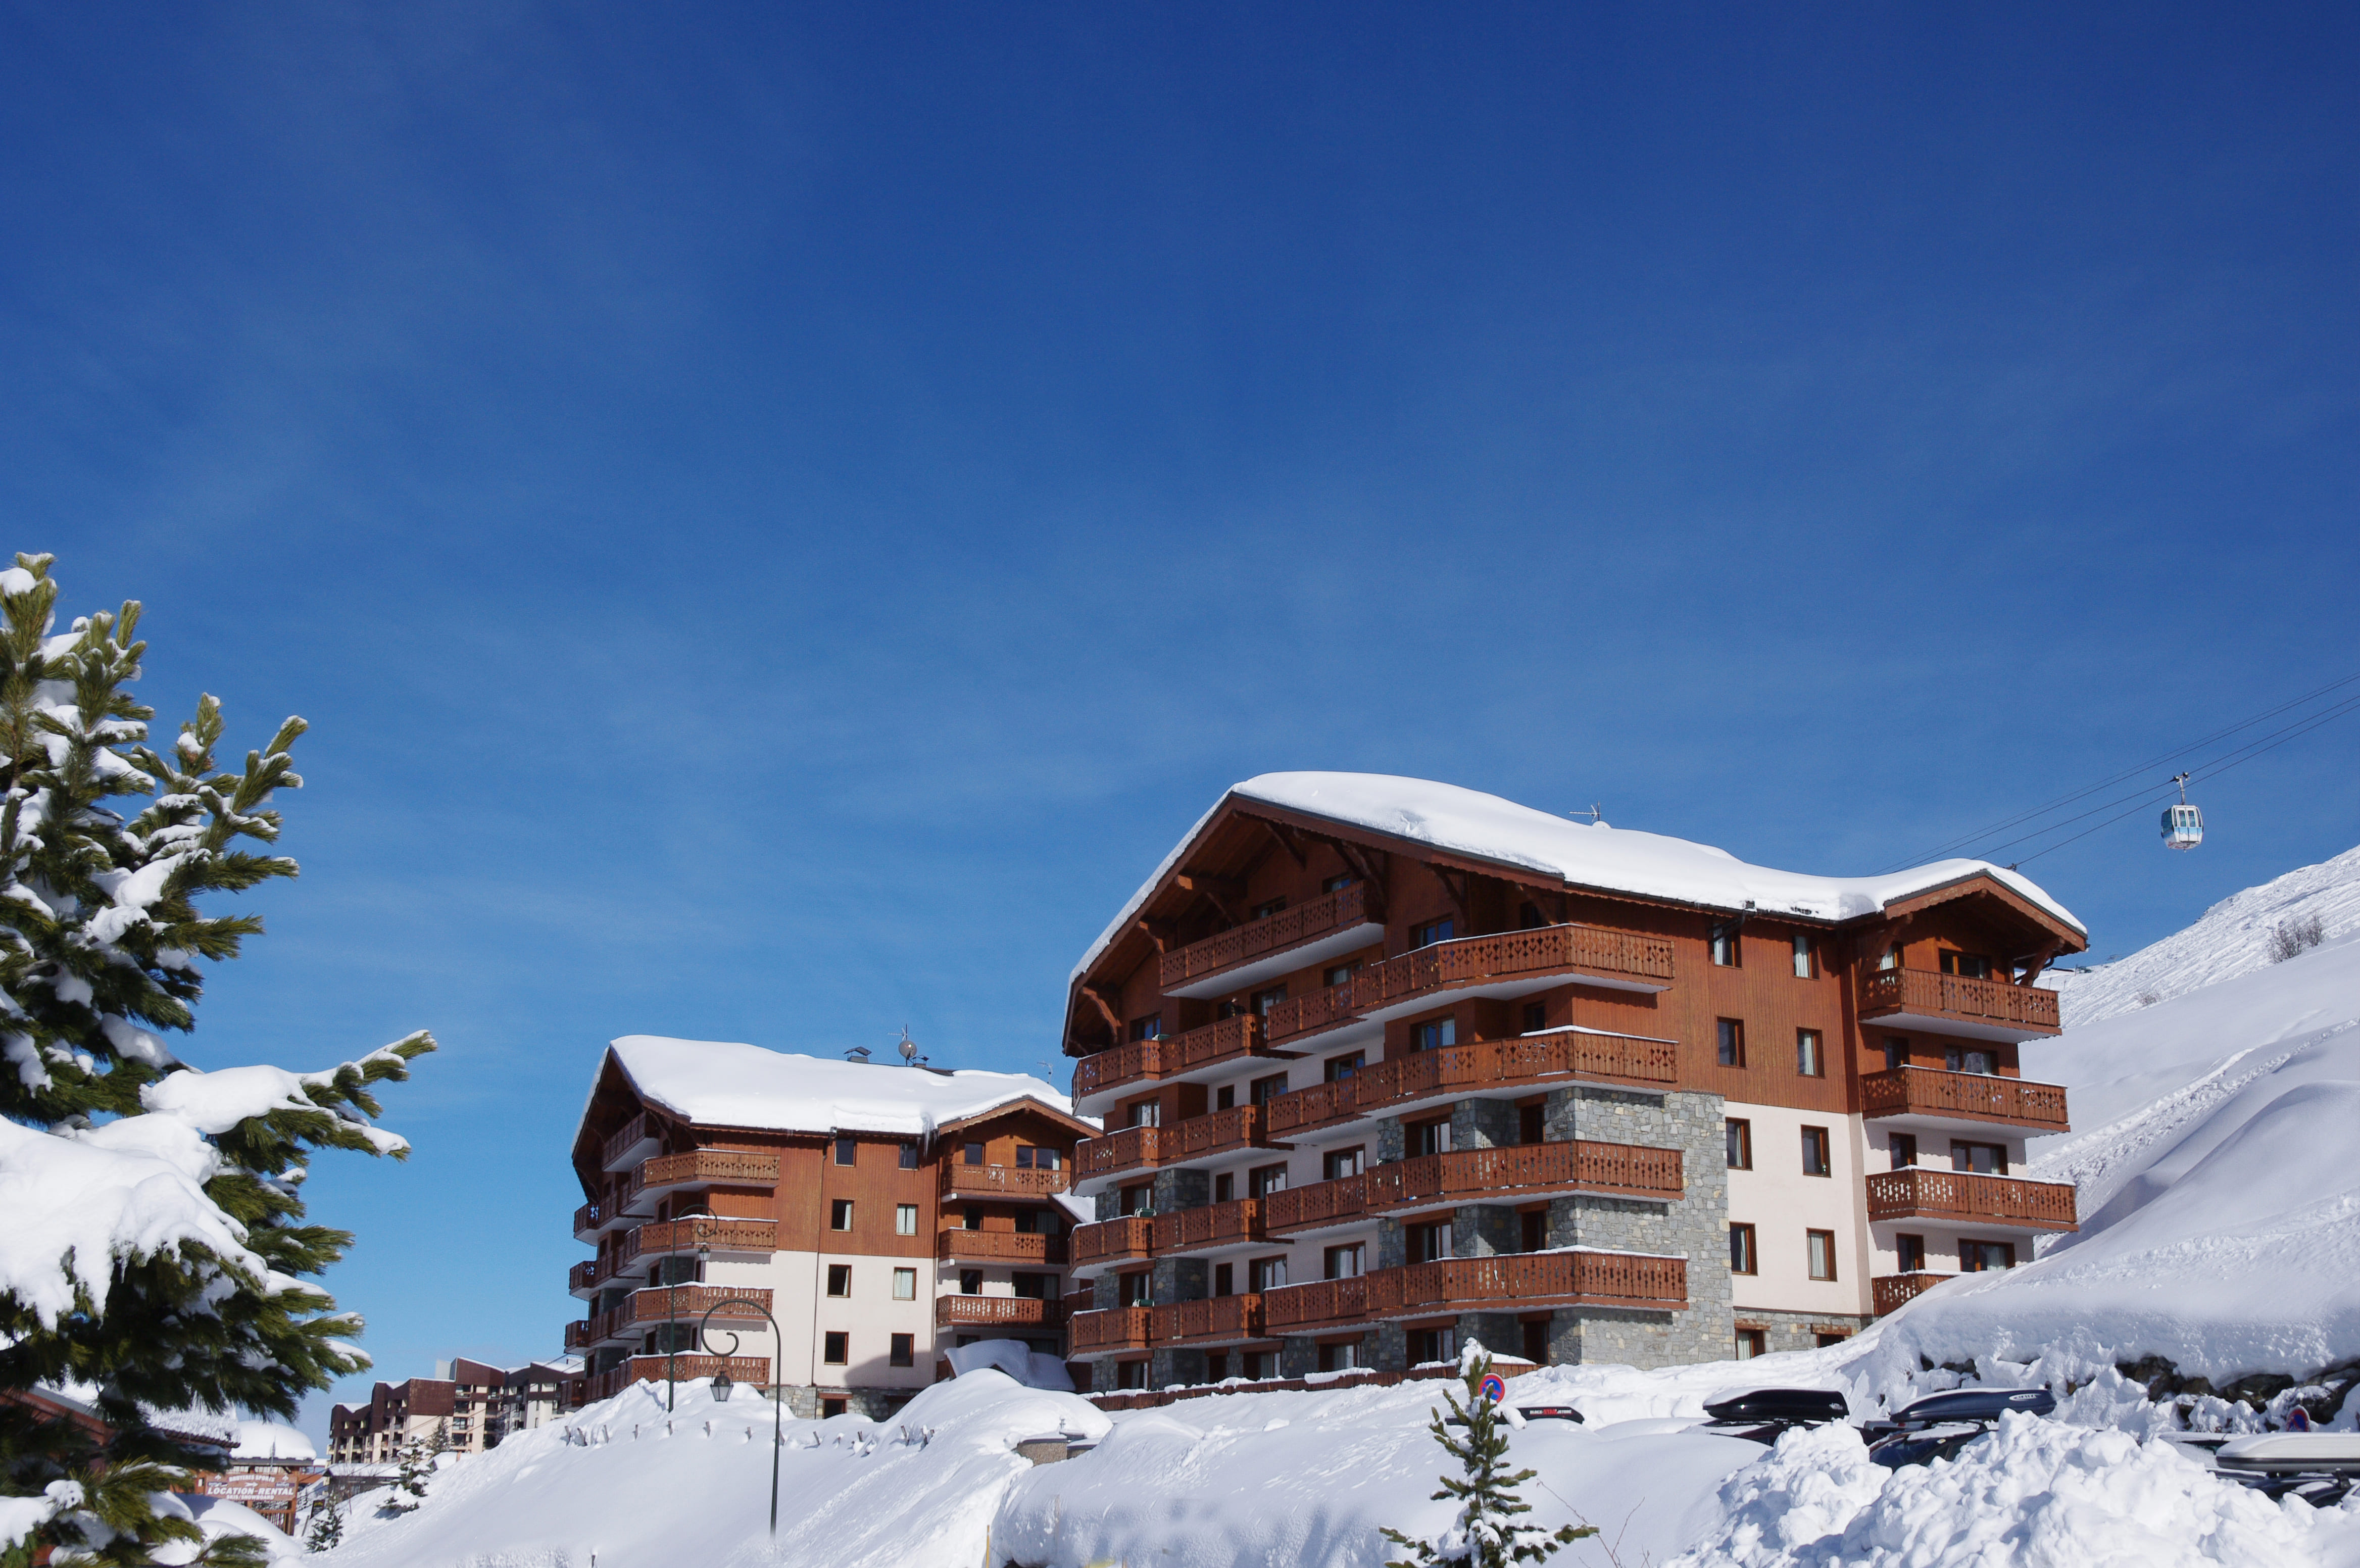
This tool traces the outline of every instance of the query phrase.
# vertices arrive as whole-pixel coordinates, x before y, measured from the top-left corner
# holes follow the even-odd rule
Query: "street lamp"
[[[782,1445],[782,1403],[777,1385],[783,1358],[783,1337],[774,1317],[766,1307],[748,1299],[734,1298],[716,1302],[705,1311],[698,1324],[697,1335],[700,1345],[705,1343],[710,1318],[716,1312],[727,1307],[750,1307],[770,1325],[774,1335],[774,1356],[772,1365],[774,1422],[770,1514],[770,1534],[775,1539],[778,1497],[780,1452]],[[730,1330],[731,1343],[721,1358],[721,1366],[712,1384],[716,1398],[726,1401],[735,1386],[727,1376],[727,1361],[737,1354],[739,1343],[738,1333]]]

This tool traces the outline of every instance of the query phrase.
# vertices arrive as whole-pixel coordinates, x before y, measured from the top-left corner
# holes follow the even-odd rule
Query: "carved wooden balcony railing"
[[[1415,1157],[1373,1168],[1365,1174],[1371,1209],[1390,1212],[1442,1202],[1536,1192],[1580,1190],[1620,1196],[1677,1200],[1684,1189],[1679,1150],[1577,1140],[1467,1150]]]
[[[1174,1345],[1232,1343],[1262,1337],[1264,1332],[1261,1296],[1249,1294],[1213,1298],[1153,1307],[1151,1332],[1153,1343]]]
[[[1248,1104],[1186,1119],[1176,1125],[1177,1150],[1167,1146],[1164,1157],[1168,1160],[1188,1160],[1251,1148],[1270,1148],[1261,1105]]]
[[[1273,1042],[1284,1041],[1316,1033],[1353,1018],[1352,987],[1349,981],[1294,997],[1274,1004],[1262,1018],[1266,1037]]]
[[[1135,1082],[1152,1082],[1267,1053],[1262,1018],[1241,1014],[1172,1036],[1126,1045],[1086,1058],[1076,1066],[1073,1086],[1076,1101]]]
[[[1873,1310],[1878,1317],[1894,1311],[1909,1300],[1954,1276],[1920,1271],[1897,1275],[1874,1277],[1872,1282]]]
[[[2058,992],[2042,988],[1911,969],[1891,969],[1866,971],[1861,981],[1860,1018],[1865,1023],[1896,1014],[1982,1025],[1997,1025],[2029,1036],[2060,1033]]]
[[[1512,1310],[1539,1304],[1608,1305],[1665,1310],[1686,1307],[1685,1261],[1678,1258],[1579,1250],[1444,1260],[1376,1271],[1369,1276],[1368,1310],[1378,1317],[1415,1316],[1428,1311]]]
[[[650,1112],[642,1111],[627,1122],[605,1141],[602,1146],[602,1163],[606,1169],[616,1169],[626,1164],[632,1150],[641,1143],[661,1140],[661,1124]]]
[[[777,1156],[724,1149],[700,1149],[646,1159],[632,1172],[627,1190],[627,1201],[635,1201],[647,1194],[668,1188],[728,1185],[753,1187],[776,1187],[781,1165]]]
[[[1570,1032],[1493,1041],[1480,1041],[1393,1058],[1363,1069],[1349,1078],[1273,1097],[1265,1105],[1268,1137],[1282,1138],[1469,1088],[1547,1084],[1552,1080],[1584,1079],[1659,1085],[1677,1081],[1677,1046],[1670,1042],[1616,1036]]]
[[[1365,1173],[1269,1193],[1262,1200],[1264,1228],[1273,1235],[1352,1223],[1369,1217]]]
[[[1349,1325],[1366,1321],[1369,1304],[1368,1276],[1317,1281],[1270,1289],[1262,1293],[1264,1329],[1271,1334],[1317,1332],[1326,1328]]]
[[[1085,1179],[1153,1168],[1163,1161],[1166,1142],[1162,1129],[1155,1126],[1134,1126],[1077,1144],[1075,1153],[1076,1176]]]
[[[2071,1185],[2017,1178],[1918,1167],[1871,1174],[1865,1179],[1871,1221],[1928,1219],[1986,1224],[1998,1228],[2068,1231],[2076,1229],[2075,1189]]]
[[[945,1197],[1043,1199],[1067,1189],[1069,1173],[1061,1168],[1043,1169],[989,1165],[971,1165],[954,1160],[940,1167],[939,1191]]]
[[[1173,1255],[1257,1243],[1267,1239],[1262,1221],[1262,1205],[1260,1200],[1246,1199],[1160,1214],[1153,1219],[1153,1245],[1155,1255]]]
[[[1077,1226],[1073,1234],[1073,1263],[1076,1267],[1097,1266],[1153,1256],[1153,1221],[1147,1215],[1129,1215],[1113,1220]]]
[[[2061,1086],[1999,1076],[1906,1067],[1864,1075],[1862,1080],[1863,1113],[1868,1118],[1910,1114],[2020,1125],[2046,1132],[2068,1131],[2066,1090]]]
[[[1072,1353],[1076,1355],[1147,1348],[1153,1342],[1153,1312],[1148,1308],[1119,1308],[1087,1311],[1076,1314],[1070,1323]]]
[[[937,1256],[944,1261],[967,1261],[1044,1265],[1065,1265],[1067,1255],[1066,1238],[1041,1234],[960,1229],[941,1231]]]
[[[592,1398],[606,1398],[637,1382],[665,1382],[669,1365],[679,1381],[712,1377],[726,1365],[733,1382],[765,1387],[770,1381],[769,1356],[722,1356],[683,1353],[674,1357],[638,1355],[592,1380]]]
[[[1159,985],[1166,992],[1225,970],[1371,921],[1382,921],[1382,908],[1369,884],[1358,883],[1164,954],[1159,962]]]
[[[578,1294],[593,1289],[601,1277],[600,1267],[601,1260],[595,1258],[575,1263],[568,1268],[568,1293]]]
[[[1076,1102],[1125,1085],[1158,1081],[1165,1075],[1164,1056],[1166,1042],[1161,1039],[1131,1042],[1084,1058],[1075,1065],[1072,1081],[1072,1095]]]
[[[623,1262],[659,1255],[694,1253],[700,1244],[716,1252],[772,1253],[778,1249],[776,1222],[708,1217],[695,1217],[646,1224],[630,1233],[622,1250]]]
[[[1054,1326],[1060,1318],[1060,1301],[1029,1297],[956,1294],[937,1296],[934,1300],[937,1328],[984,1326]]]

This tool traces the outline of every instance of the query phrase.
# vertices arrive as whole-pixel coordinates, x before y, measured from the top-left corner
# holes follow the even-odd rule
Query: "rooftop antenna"
[[[1598,803],[1594,803],[1591,806],[1585,809],[1577,809],[1567,814],[1570,817],[1579,818],[1586,815],[1592,826],[1601,825],[1602,818],[1602,806]]]

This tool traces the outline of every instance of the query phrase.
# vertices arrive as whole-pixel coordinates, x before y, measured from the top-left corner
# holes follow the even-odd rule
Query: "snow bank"
[[[161,1566],[190,1563],[213,1542],[226,1536],[246,1535],[259,1541],[268,1560],[274,1563],[300,1561],[305,1556],[300,1546],[261,1514],[245,1505],[231,1500],[202,1495],[170,1494],[158,1513],[192,1519],[203,1532],[202,1542],[170,1542],[153,1550],[153,1561]]]
[[[1827,921],[1876,914],[1887,904],[1978,874],[1989,874],[2079,932],[2086,927],[2046,891],[2017,872],[1978,861],[1947,860],[1885,876],[1852,878],[1817,876],[1751,865],[1717,848],[1666,836],[1570,820],[1480,792],[1437,782],[1379,774],[1304,772],[1262,774],[1232,786],[1228,794],[1537,872],[1570,883],[1734,911],[1752,905]],[[1133,917],[1180,853],[1177,845],[1086,953],[1073,973],[1076,980]],[[1192,839],[1212,812],[1187,835]]]
[[[316,1460],[316,1450],[310,1438],[295,1429],[280,1423],[245,1419],[237,1423],[237,1437],[232,1458],[241,1460]]]
[[[1730,1477],[1717,1499],[1723,1518],[1712,1537],[1672,1568],[2170,1568],[2183,1564],[2265,1565],[2360,1562],[2360,1503],[2321,1511],[2297,1501],[2280,1506],[2206,1470],[2169,1443],[2011,1413],[1994,1433],[1962,1451],[1956,1460],[1889,1471],[1872,1464],[1857,1430],[1841,1425],[1787,1433],[1766,1459]]]
[[[937,1127],[1029,1096],[1068,1114],[1071,1102],[1047,1082],[1027,1075],[962,1069],[947,1073],[791,1054],[746,1044],[631,1036],[613,1040],[608,1052],[645,1100],[696,1124],[812,1133],[860,1132],[927,1136]]]

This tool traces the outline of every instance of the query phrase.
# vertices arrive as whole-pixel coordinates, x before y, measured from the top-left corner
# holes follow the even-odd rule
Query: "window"
[[[1146,1271],[1122,1274],[1118,1277],[1118,1298],[1120,1305],[1125,1308],[1138,1308],[1149,1306],[1152,1301],[1152,1275]]]
[[[1211,1271],[1211,1294],[1215,1297],[1227,1297],[1234,1294],[1234,1270],[1232,1263],[1216,1263]]]
[[[1252,905],[1250,911],[1250,919],[1258,921],[1269,918],[1283,912],[1286,907],[1286,901],[1283,896]]]
[[[1322,883],[1322,894],[1330,894],[1340,891],[1354,884],[1355,879],[1350,873],[1341,873],[1326,878]]]
[[[1755,1242],[1755,1228],[1752,1223],[1734,1223],[1730,1224],[1730,1267],[1733,1274],[1753,1275],[1758,1272]]]
[[[1547,1008],[1546,1003],[1536,1002],[1524,1004],[1521,1014],[1521,1032],[1526,1034],[1541,1032],[1546,1028]]]
[[[969,1206],[962,1211],[961,1221],[962,1228],[970,1231],[978,1231],[982,1229],[982,1212],[979,1207]]]
[[[1848,1333],[1836,1331],[1820,1330],[1814,1332],[1815,1348],[1824,1349],[1843,1343],[1851,1337]]]
[[[1249,1196],[1259,1200],[1284,1190],[1287,1187],[1287,1166],[1282,1163],[1251,1168],[1248,1173]]]
[[[1051,1146],[1020,1146],[1016,1152],[1016,1162],[1019,1168],[1029,1168],[1043,1170],[1054,1170],[1061,1168],[1061,1151]]]
[[[976,1141],[968,1141],[964,1144],[963,1156],[965,1165],[972,1167],[980,1166],[985,1163],[985,1144]]]
[[[1890,1134],[1888,1147],[1893,1169],[1899,1169],[1916,1166],[1918,1161],[1918,1139],[1914,1134]]]
[[[1947,950],[1939,953],[1939,965],[1941,973],[1977,979],[1989,979],[1993,966],[1991,960],[1983,956]]]
[[[1406,1225],[1404,1232],[1406,1261],[1413,1264],[1440,1261],[1452,1256],[1451,1225],[1448,1221]]]
[[[1520,905],[1518,914],[1519,929],[1539,929],[1548,926],[1548,919],[1535,904],[1528,901]]]
[[[849,1232],[853,1227],[853,1201],[844,1199],[837,1199],[831,1201],[831,1229],[839,1232]]]
[[[1357,1051],[1324,1059],[1323,1068],[1326,1082],[1336,1082],[1354,1076],[1365,1064],[1365,1052]]]
[[[1153,1190],[1151,1184],[1141,1184],[1123,1188],[1120,1191],[1119,1212],[1124,1216],[1142,1215],[1153,1213]]]
[[[895,1234],[901,1235],[913,1235],[917,1234],[918,1206],[914,1204],[900,1204],[896,1206]]]
[[[1792,938],[1792,951],[1793,971],[1796,978],[1813,979],[1816,971],[1812,940],[1807,933],[1795,933]]]
[[[1898,1270],[1904,1274],[1924,1272],[1926,1268],[1925,1237],[1919,1234],[1899,1234],[1895,1236]]]
[[[1357,961],[1329,966],[1323,970],[1323,984],[1330,989],[1349,983],[1362,966]]]
[[[1163,1020],[1160,1012],[1130,1020],[1126,1031],[1130,1041],[1135,1043],[1163,1038]]]
[[[1011,1275],[1012,1295],[1022,1299],[1045,1300],[1050,1298],[1055,1277],[1052,1275],[1031,1273],[1014,1273]]]
[[[1798,1075],[1809,1077],[1824,1077],[1825,1071],[1821,1033],[1816,1030],[1798,1029],[1797,1038],[1797,1056]]]
[[[1806,1176],[1831,1177],[1830,1136],[1828,1128],[1805,1126],[1801,1130],[1802,1171]]]
[[[892,1298],[898,1300],[914,1300],[916,1297],[916,1281],[917,1272],[914,1268],[898,1267],[892,1271]]]
[[[1318,1371],[1330,1372],[1351,1370],[1365,1365],[1361,1354],[1360,1343],[1358,1339],[1333,1344],[1321,1344],[1318,1348]]]
[[[913,1142],[903,1142],[898,1149],[898,1168],[906,1170],[917,1169],[919,1163],[919,1146]]]
[[[1734,923],[1712,927],[1710,935],[1710,959],[1714,965],[1723,967],[1741,967],[1742,950],[1738,928]]]
[[[1250,1260],[1248,1266],[1249,1293],[1258,1293],[1284,1287],[1288,1281],[1287,1259],[1283,1256]]]
[[[1411,1331],[1406,1335],[1409,1359],[1413,1365],[1456,1362],[1459,1355],[1455,1326]]]
[[[1279,1004],[1287,999],[1287,988],[1283,984],[1253,992],[1250,997],[1251,1011],[1255,1016],[1265,1017]]]
[[[1766,1331],[1759,1328],[1737,1329],[1734,1337],[1734,1358],[1742,1361],[1768,1354]]]
[[[1877,968],[1881,970],[1892,970],[1902,967],[1902,949],[1899,945],[1889,946],[1879,959]]]
[[[1449,1152],[1449,1123],[1448,1117],[1408,1124],[1404,1128],[1404,1157],[1418,1157],[1435,1156]]]
[[[829,1297],[848,1298],[851,1294],[851,1283],[852,1270],[850,1265],[829,1265],[827,1268],[826,1293]]]
[[[1160,1101],[1150,1099],[1131,1104],[1128,1109],[1129,1121],[1127,1124],[1131,1127],[1160,1127]]]
[[[1837,1278],[1834,1232],[1827,1230],[1809,1229],[1806,1231],[1808,1277],[1817,1281],[1833,1281]]]
[[[1730,1169],[1749,1169],[1753,1168],[1750,1135],[1750,1121],[1733,1118],[1725,1120],[1726,1165]]]
[[[1323,1178],[1331,1181],[1362,1174],[1364,1146],[1356,1146],[1349,1148],[1325,1151],[1322,1157]]]
[[[1909,1043],[1907,1036],[1886,1036],[1884,1041],[1883,1048],[1886,1070],[1895,1070],[1909,1065]]]
[[[1546,1138],[1546,1107],[1542,1103],[1519,1106],[1519,1143],[1525,1145],[1533,1145],[1544,1142]]]
[[[983,1294],[983,1277],[981,1269],[962,1269],[959,1275],[959,1293],[964,1296],[979,1296]]]
[[[1418,1051],[1425,1051],[1456,1045],[1455,1017],[1446,1017],[1441,1019],[1424,1022],[1415,1025],[1413,1032],[1412,1049]]]
[[[1116,1369],[1116,1387],[1120,1389],[1143,1389],[1148,1386],[1149,1364],[1145,1361],[1126,1361],[1118,1363]]]
[[[1994,1071],[1994,1053],[1987,1049],[1968,1049],[1950,1047],[1945,1051],[1945,1065],[1950,1071],[1990,1076]]]
[[[1529,1210],[1519,1212],[1520,1249],[1527,1254],[1546,1250],[1547,1216],[1546,1210]]]
[[[2005,1146],[2001,1145],[1957,1142],[1951,1144],[1952,1168],[1957,1171],[1997,1175],[2007,1175],[2007,1157]]]
[[[1231,1085],[1222,1085],[1215,1091],[1214,1111],[1218,1112],[1233,1109],[1235,1105],[1235,1087]]]
[[[1206,1383],[1218,1384],[1228,1380],[1229,1354],[1225,1352],[1208,1352],[1206,1356]]]
[[[857,1148],[857,1140],[847,1136],[839,1136],[835,1141],[835,1164],[847,1167],[856,1165]]]
[[[1264,1104],[1272,1099],[1287,1091],[1287,1077],[1284,1072],[1252,1080],[1249,1085],[1249,1099],[1253,1104]]]
[[[1211,1185],[1211,1201],[1218,1204],[1232,1201],[1235,1196],[1235,1182],[1234,1172],[1225,1172],[1217,1173],[1213,1178]]]
[[[840,1398],[825,1398],[821,1400],[821,1409],[823,1420],[843,1416],[847,1409],[847,1399]]]
[[[1745,1064],[1743,1021],[1735,1019],[1722,1018],[1718,1020],[1718,1063],[1723,1067],[1743,1068]]]
[[[1452,939],[1455,932],[1454,921],[1446,917],[1414,926],[1411,929],[1409,946],[1414,949]]]
[[[2013,1243],[1963,1240],[1959,1244],[1961,1272],[1978,1272],[2009,1269],[2015,1266],[2015,1247]]]
[[[848,1332],[835,1331],[826,1332],[824,1336],[824,1364],[831,1365],[843,1365],[848,1364]]]
[[[909,1367],[914,1365],[914,1335],[907,1333],[896,1333],[890,1336],[889,1365],[895,1367]]]

